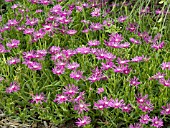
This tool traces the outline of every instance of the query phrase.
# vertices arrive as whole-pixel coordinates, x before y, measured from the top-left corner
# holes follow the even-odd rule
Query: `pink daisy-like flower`
[[[38,95],[39,94],[33,95],[32,94],[32,98],[31,103],[35,103],[34,102],[37,104],[39,103],[42,104],[43,102],[47,102],[46,101],[45,97],[43,93],[40,94]]]
[[[91,16],[94,17],[98,17],[102,14],[100,14],[100,9],[99,8],[95,8],[93,11],[92,13],[91,11]]]
[[[63,94],[67,95],[68,96],[73,96],[78,93],[78,89],[79,91],[78,87],[72,84],[73,85],[68,84],[70,85],[66,86],[65,87],[63,90]]]
[[[97,46],[101,43],[97,40],[90,40],[88,43],[89,46]]]
[[[81,118],[78,118],[78,122],[77,120],[76,124],[78,127],[82,127],[88,124],[90,124],[91,120],[91,118],[87,116],[85,116]]]
[[[151,122],[150,116],[149,118],[148,114],[140,116],[140,120],[139,118],[140,123],[144,124],[148,124],[149,122],[150,120]]]
[[[15,57],[13,58],[12,58],[6,62],[10,65],[14,65],[20,62],[20,59],[16,57]]]
[[[6,93],[11,93],[16,92],[20,90],[20,87],[18,83],[14,81],[15,82],[11,82],[9,87],[7,88],[6,89]]]
[[[91,23],[90,28],[94,31],[101,30],[103,26],[102,24],[98,23]]]
[[[78,111],[79,114],[83,112],[84,110],[85,112],[89,111],[89,110],[88,106],[89,108],[90,104],[86,104],[86,103],[82,101],[83,102],[80,102],[74,105],[74,110]]]
[[[49,53],[54,55],[55,54],[60,52],[61,48],[58,46],[59,47],[55,46],[51,46],[49,50]]]
[[[160,120],[156,115],[155,117],[153,117],[151,121],[152,123],[151,127],[152,126],[158,128],[162,127],[163,126],[163,122],[161,118]]]
[[[144,96],[143,96],[140,94],[139,93],[137,97],[136,95],[136,100],[138,104],[142,104],[146,102],[148,99],[148,95],[147,94]]]
[[[118,22],[123,23],[125,21],[127,21],[125,20],[129,17],[125,16],[121,16],[118,18]]]
[[[170,70],[170,62],[163,62],[161,65],[162,70],[166,70],[166,69]]]
[[[141,123],[136,123],[134,124],[130,124],[129,128],[143,128]]]
[[[138,79],[135,75],[134,78],[130,79],[130,85],[132,85],[136,87],[140,84],[142,83],[137,81],[139,80]]]
[[[85,54],[89,54],[90,52],[90,48],[88,47],[82,46],[84,47],[80,47],[76,49],[77,54],[78,53]]]
[[[151,80],[156,79],[154,80],[164,79],[165,75],[166,74],[158,72],[159,73],[157,73],[153,76],[148,79]]]
[[[74,62],[72,63],[71,63],[67,65],[67,69],[74,70],[76,70],[79,66],[80,68],[80,64],[76,63],[78,62]]]
[[[54,98],[54,102],[58,102],[56,103],[60,104],[68,101],[68,97],[62,94],[57,94],[55,100]]]
[[[52,70],[53,74],[61,75],[62,74],[65,72],[65,68],[62,66],[55,66]]]
[[[11,42],[7,43],[6,46],[12,49],[13,48],[17,48],[20,43],[20,40],[12,39]]]
[[[113,103],[112,107],[115,108],[122,108],[120,107],[124,106],[124,100],[122,98],[120,101],[117,99],[116,98],[113,102]]]
[[[167,80],[163,78],[159,80],[159,83],[165,86],[170,87],[170,78]]]
[[[83,78],[83,72],[79,70],[77,71],[72,71],[70,75],[70,78],[72,78],[76,80],[79,80]]]
[[[104,88],[98,88],[97,91],[98,94],[100,94],[104,92]]]
[[[121,108],[123,112],[127,112],[128,114],[130,112],[132,108],[130,104],[127,105],[123,104]]]
[[[68,30],[67,33],[69,35],[75,35],[77,32],[77,30]]]
[[[162,106],[161,115],[170,115],[170,104],[165,105],[167,106]]]
[[[139,105],[139,108],[144,112],[148,112],[148,113],[152,111],[153,111],[154,107],[152,103],[148,100],[144,103]]]

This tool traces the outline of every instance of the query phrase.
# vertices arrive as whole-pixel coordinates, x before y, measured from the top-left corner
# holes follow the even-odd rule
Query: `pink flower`
[[[125,20],[129,17],[125,16],[121,16],[118,18],[118,22],[123,23],[125,21],[127,21]]]
[[[77,32],[77,30],[68,30],[67,33],[69,35],[75,35]]]
[[[88,43],[89,46],[97,46],[101,43],[97,40],[90,40]]]
[[[84,126],[88,124],[90,124],[91,120],[90,117],[86,116],[85,116],[81,118],[78,118],[78,122],[77,120],[76,124],[79,128],[80,127]]]
[[[148,112],[153,111],[154,107],[152,103],[148,100],[149,101],[147,101],[144,103],[139,105],[139,108],[144,112]]]
[[[19,22],[15,19],[11,19],[13,20],[8,20],[7,24],[10,28],[10,26],[15,26],[19,24]]]
[[[52,70],[53,74],[61,75],[62,74],[65,72],[65,68],[62,66],[55,66]]]
[[[28,61],[27,63],[26,61],[28,68],[30,68],[32,70],[41,70],[42,69],[42,65],[40,63],[33,61]]]
[[[20,43],[20,40],[12,39],[11,42],[7,43],[6,46],[12,49],[13,48],[17,48]]]
[[[78,89],[79,91],[78,87],[72,84],[73,85],[68,84],[70,85],[66,86],[65,87],[63,90],[63,94],[67,95],[68,96],[73,96],[78,93]]]
[[[133,60],[130,61],[135,62],[139,62],[143,61],[144,57],[142,56],[137,56],[131,59]]]
[[[128,127],[131,128],[143,128],[142,125],[143,124],[137,123],[133,124],[132,124]]]
[[[150,126],[153,126],[157,128],[159,128],[163,126],[163,122],[162,119],[160,119],[156,116],[152,118],[152,125]]]
[[[55,100],[54,98],[54,102],[57,102],[59,104],[63,103],[67,101],[68,101],[68,97],[64,95],[60,94],[57,94]]]
[[[33,26],[39,23],[37,22],[39,21],[38,18],[34,18],[30,19],[28,18],[27,17],[26,22],[25,24],[31,26]]]
[[[142,104],[146,102],[148,98],[148,96],[147,94],[144,96],[143,97],[140,93],[136,98],[136,100],[138,104]]]
[[[74,70],[76,70],[80,65],[76,62],[72,62],[74,63],[71,63],[67,65],[67,69]]]
[[[91,16],[94,17],[98,17],[102,14],[100,14],[100,9],[99,8],[95,8],[93,11],[92,13],[91,11]]]
[[[72,71],[70,75],[70,78],[72,78],[76,80],[79,80],[83,78],[83,72],[79,70],[77,71]]]
[[[141,44],[141,42],[140,41],[133,38],[130,38],[130,41],[134,44]]]
[[[39,94],[41,95],[35,94],[37,95],[32,95],[32,98],[31,103],[35,103],[34,102],[37,104],[40,103],[41,105],[43,101],[46,102],[46,101],[45,97],[43,93]]]
[[[159,83],[165,86],[170,87],[170,78],[167,80],[166,80],[163,78],[159,80]]]
[[[120,101],[117,99],[113,101],[113,103],[112,107],[115,108],[122,108],[123,105],[124,107],[124,100],[122,98]]]
[[[55,46],[51,46],[50,50],[49,48],[49,53],[54,55],[55,54],[60,52],[61,48],[58,46],[59,47]]]
[[[132,108],[130,104],[127,105],[123,104],[121,108],[123,112],[127,112],[128,114],[130,112]]]
[[[132,85],[136,87],[140,84],[142,83],[137,81],[139,80],[138,79],[135,75],[134,78],[130,79],[130,85]]]
[[[20,62],[20,59],[16,57],[15,57],[13,58],[12,58],[6,62],[10,65],[14,65]]]
[[[97,91],[98,94],[102,94],[100,93],[104,92],[104,88],[98,88]]]
[[[165,105],[167,106],[162,106],[161,114],[164,115],[170,115],[170,104]]]
[[[26,29],[25,29],[23,33],[26,34],[30,35],[34,32],[34,28],[28,28]]]
[[[162,70],[166,70],[166,69],[170,70],[170,62],[163,62],[161,65]]]
[[[16,92],[20,90],[20,86],[19,85],[17,82],[11,82],[9,87],[7,88],[6,89],[6,93],[11,93]]]
[[[151,122],[150,116],[149,118],[148,114],[140,116],[140,120],[139,118],[140,123],[144,124],[148,124],[149,122],[150,120]]]
[[[163,40],[161,43],[155,42],[150,46],[156,50],[162,49],[165,45],[165,42]]]
[[[102,63],[102,65],[101,69],[103,70],[107,70],[113,68],[114,64],[113,62],[109,62],[109,61],[105,63]]]
[[[90,104],[86,104],[86,103],[82,101],[83,102],[80,102],[74,105],[74,110],[78,111],[79,114],[83,112],[84,110],[85,112],[89,111],[89,110],[88,106],[89,108]]]
[[[82,46],[84,47],[80,47],[76,49],[77,54],[78,53],[85,54],[89,54],[90,52],[90,48],[88,47]]]
[[[165,74],[163,73],[157,72],[159,73],[157,73],[153,76],[149,78],[151,80],[156,79],[154,80],[164,79]]]
[[[101,30],[103,26],[102,24],[98,23],[91,23],[90,28],[94,31]]]

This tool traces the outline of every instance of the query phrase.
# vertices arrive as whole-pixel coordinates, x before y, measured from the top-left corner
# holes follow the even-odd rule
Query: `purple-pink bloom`
[[[98,17],[102,14],[100,14],[100,9],[99,8],[95,8],[93,11],[92,13],[91,11],[91,16],[94,17]]]
[[[141,123],[136,123],[134,124],[130,124],[129,128],[143,128]]]
[[[90,52],[90,48],[88,47],[82,46],[84,47],[80,47],[76,49],[77,54],[78,53],[85,54],[89,54]]]
[[[71,63],[67,65],[67,69],[74,70],[75,70],[79,67],[81,66],[76,62],[72,62],[74,63]]]
[[[138,78],[135,76],[131,79],[130,80],[130,85],[132,85],[136,87],[140,84],[142,83],[140,82],[138,82]]]
[[[163,62],[161,65],[162,70],[166,70],[166,69],[170,70],[170,62]]]
[[[75,70],[70,73],[70,78],[72,78],[76,80],[79,80],[83,78],[83,72],[79,70],[77,71],[76,72]]]
[[[143,61],[144,57],[145,56],[137,56],[131,59],[133,60],[130,61],[135,62],[139,62]]]
[[[38,95],[39,94],[33,95],[32,96],[31,104],[32,103],[36,102],[34,103],[38,104],[38,103],[42,104],[42,102],[46,102],[46,101],[45,97],[43,93],[40,94]]]
[[[167,80],[163,78],[159,80],[159,83],[165,86],[170,87],[170,78]]]
[[[125,16],[121,16],[119,17],[118,18],[118,22],[123,23],[125,21],[127,21],[125,20],[129,17]]]
[[[148,112],[153,111],[154,107],[152,103],[148,100],[144,103],[139,105],[139,107],[143,112],[147,112],[150,113]]]
[[[77,30],[67,30],[67,34],[70,35],[75,35],[77,32]]]
[[[20,87],[18,83],[14,81],[15,82],[11,82],[9,87],[7,88],[6,89],[6,93],[11,93],[16,92],[20,90]]]
[[[6,46],[12,49],[13,48],[17,48],[20,43],[20,40],[12,39],[11,42],[7,43]]]
[[[148,99],[148,94],[147,94],[144,96],[143,96],[140,94],[139,93],[137,97],[136,95],[136,100],[138,104],[142,104],[146,102]]]
[[[153,126],[157,128],[159,128],[163,126],[163,122],[162,119],[160,119],[156,116],[152,118],[152,122],[151,126]]]
[[[123,105],[124,107],[124,100],[122,98],[121,100],[115,99],[113,102],[112,107],[115,108],[122,108]]]
[[[98,46],[100,43],[100,41],[96,40],[90,40],[88,43],[89,46]]]
[[[10,65],[14,65],[20,62],[20,59],[16,57],[14,57],[10,59],[6,62]]]
[[[58,102],[56,103],[60,104],[68,101],[68,97],[66,95],[60,94],[56,94],[56,99],[55,97],[54,102]]]
[[[60,52],[61,48],[58,46],[59,47],[55,46],[51,46],[49,50],[49,53],[53,55],[54,55]]]
[[[104,88],[98,88],[97,91],[98,94],[100,94],[104,92]]]
[[[134,44],[141,44],[141,42],[140,41],[133,38],[128,39]]]
[[[102,24],[98,23],[91,23],[90,28],[94,31],[101,30],[103,26]]]
[[[156,79],[154,80],[164,79],[165,75],[166,74],[158,72],[159,73],[157,73],[148,79],[151,80]]]
[[[91,105],[86,103],[82,101],[80,102],[75,104],[74,106],[74,110],[78,111],[79,114],[83,112],[84,110],[85,112],[89,111],[89,108],[87,108]]]
[[[78,118],[78,122],[77,120],[76,124],[78,127],[82,127],[88,124],[90,124],[91,120],[91,118],[87,116],[85,116],[81,118]]]
[[[73,85],[70,84],[66,86],[65,87],[63,90],[63,94],[67,95],[68,96],[73,96],[78,93],[79,90],[78,87],[72,84]]]
[[[150,116],[149,118],[148,114],[140,116],[140,120],[139,118],[140,123],[144,124],[148,124],[149,122],[150,120],[151,122]]]
[[[150,46],[156,50],[162,49],[165,45],[165,42],[163,40],[161,43],[155,42]]]
[[[165,105],[167,106],[162,106],[161,115],[170,115],[170,104]]]
[[[130,104],[125,105],[124,103],[121,108],[123,112],[127,112],[128,114],[130,112],[132,108]]]
[[[62,66],[55,66],[52,70],[53,74],[61,75],[62,74],[65,72],[65,68]]]

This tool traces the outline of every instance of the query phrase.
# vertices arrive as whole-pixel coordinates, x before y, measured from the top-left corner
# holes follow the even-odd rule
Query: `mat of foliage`
[[[16,0],[6,0],[1,2],[0,17],[0,111],[0,125],[6,126],[20,124],[20,127],[53,127],[51,126],[59,127],[112,128],[149,128],[154,127],[158,128],[163,127],[167,128],[170,124],[170,37],[170,2],[167,0],[148,0],[144,1],[138,0],[117,1],[111,0]]]

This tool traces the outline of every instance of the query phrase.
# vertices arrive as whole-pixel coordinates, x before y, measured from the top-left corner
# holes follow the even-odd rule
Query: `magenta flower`
[[[40,63],[33,61],[28,61],[27,64],[28,68],[30,68],[32,70],[41,70],[42,68],[42,67],[41,63]]]
[[[20,43],[20,40],[12,39],[11,42],[7,43],[6,46],[12,49],[13,48],[17,48]]]
[[[148,114],[140,116],[140,120],[139,118],[140,123],[144,124],[148,124],[149,122],[150,120],[151,122],[150,116],[149,118]]]
[[[77,32],[77,30],[68,30],[67,33],[69,35],[75,35]]]
[[[125,21],[127,21],[125,20],[129,17],[125,16],[121,16],[118,18],[118,22],[123,23]]]
[[[97,91],[98,94],[100,94],[104,92],[104,88],[98,88]]]
[[[161,79],[160,78],[159,83],[165,86],[170,87],[170,78],[167,80],[166,81],[163,77],[163,79]]]
[[[67,69],[74,70],[75,70],[79,67],[81,66],[76,62],[72,62],[74,63],[71,63],[67,65]]]
[[[35,18],[31,19],[27,18],[26,21],[26,23],[25,24],[30,26],[34,26],[34,25],[38,24],[38,20],[39,22],[38,18]]]
[[[141,56],[137,56],[131,59],[133,60],[130,61],[135,62],[139,62],[143,61],[143,58],[145,57]]]
[[[3,44],[0,43],[0,53],[5,53],[10,51],[8,50],[6,50]]]
[[[110,36],[109,40],[110,42],[119,43],[123,41],[123,38],[121,34],[116,33],[112,33]]]
[[[18,83],[14,81],[15,82],[11,82],[9,87],[7,88],[6,89],[6,93],[11,93],[16,92],[20,90],[20,87]]]
[[[78,103],[83,100],[84,100],[84,98],[85,92],[83,91],[84,92],[80,92],[78,96],[74,99],[74,102]]]
[[[46,56],[47,52],[46,50],[37,50],[35,54],[35,58],[40,59],[42,59]]]
[[[98,17],[102,14],[100,14],[100,9],[99,8],[95,8],[93,11],[92,13],[91,11],[91,16],[94,17]]]
[[[11,19],[13,20],[8,20],[7,24],[10,28],[10,26],[15,26],[19,24],[19,22],[15,19]]]
[[[136,31],[138,27],[137,23],[130,23],[128,27],[126,29],[130,31],[131,32],[136,32]]]
[[[101,30],[103,26],[102,24],[98,23],[91,23],[90,28],[94,31]]]
[[[49,49],[49,53],[53,55],[60,52],[61,48],[58,46],[59,47],[55,46],[53,46]]]
[[[165,75],[166,74],[162,73],[159,72],[157,73],[153,76],[149,78],[151,80],[156,79],[154,80],[164,79]]]
[[[138,79],[135,75],[134,78],[130,79],[130,85],[132,85],[136,87],[140,84],[142,83],[137,81],[139,80]]]
[[[77,110],[79,114],[83,112],[84,110],[85,112],[89,111],[89,110],[88,106],[89,108],[90,104],[86,104],[86,103],[82,101],[83,102],[80,102],[74,105],[74,109],[76,112]]]
[[[163,62],[161,65],[162,70],[166,70],[166,69],[170,70],[170,62]]]
[[[104,103],[97,103],[99,102],[96,103],[95,101],[94,105],[94,109],[99,110],[103,110],[105,108]]]
[[[34,101],[37,105],[38,103],[42,104],[42,102],[46,102],[46,101],[45,97],[43,93],[39,94],[41,95],[35,94],[37,95],[32,95],[32,98],[31,103],[34,103]]]
[[[50,23],[42,25],[44,30],[44,31],[48,32],[52,32],[53,30],[53,25]]]
[[[124,65],[129,63],[127,62],[130,62],[130,60],[122,60],[121,58],[117,58],[117,60],[118,64],[122,65],[120,64]]]
[[[63,103],[67,101],[68,101],[68,97],[64,95],[60,94],[57,94],[55,100],[54,98],[54,102],[57,102],[59,104]]]
[[[85,54],[89,54],[90,52],[90,48],[88,47],[82,46],[84,47],[80,47],[76,49],[77,54],[78,53]]]
[[[130,112],[132,108],[130,104],[127,105],[123,104],[121,108],[123,112],[127,112],[128,114]]]
[[[148,99],[148,95],[147,94],[144,96],[143,97],[140,93],[136,98],[137,103],[140,104],[146,103],[147,99]]]
[[[26,29],[25,29],[23,33],[26,34],[30,35],[34,32],[34,28],[28,28]]]
[[[139,107],[143,112],[147,112],[150,113],[148,112],[153,111],[154,107],[152,103],[148,100],[149,101],[147,101],[144,103],[139,105]]]
[[[120,101],[117,99],[116,98],[113,102],[113,103],[112,107],[115,108],[122,108],[123,105],[124,107],[124,100],[122,98]]]
[[[102,65],[101,69],[103,70],[107,70],[113,68],[114,64],[113,62],[105,62],[107,63],[102,63]]]
[[[170,104],[165,105],[167,106],[162,106],[161,114],[164,115],[170,115]]]
[[[72,71],[70,75],[70,78],[72,78],[76,80],[79,80],[83,78],[83,72],[79,70],[77,71]]]
[[[130,41],[134,44],[141,44],[141,42],[140,41],[133,38],[130,38]]]
[[[45,34],[46,34],[44,30],[40,29],[40,30],[33,33],[34,40],[37,41],[39,39],[43,38]]]
[[[163,122],[161,118],[160,120],[156,115],[153,119],[152,117],[152,125],[150,126],[153,126],[157,128],[159,128],[163,126]]]
[[[88,43],[89,46],[97,46],[101,43],[97,40],[90,40]]]
[[[14,65],[20,62],[20,59],[16,57],[15,57],[13,58],[12,58],[6,62],[10,65]]]
[[[76,124],[78,127],[82,127],[88,124],[90,124],[91,120],[90,117],[86,116],[85,116],[81,118],[78,118],[78,122],[77,120]]]
[[[162,49],[165,45],[165,42],[163,40],[161,43],[155,42],[150,46],[156,50]]]
[[[62,66],[55,66],[52,70],[53,74],[61,75],[62,74],[65,72],[65,68]]]
[[[70,85],[66,86],[65,87],[63,90],[63,94],[67,95],[68,96],[73,96],[78,93],[79,90],[78,87],[72,84],[73,85],[68,84]]]
[[[132,124],[128,127],[131,128],[143,128],[142,125],[143,124],[137,123],[133,124]]]

